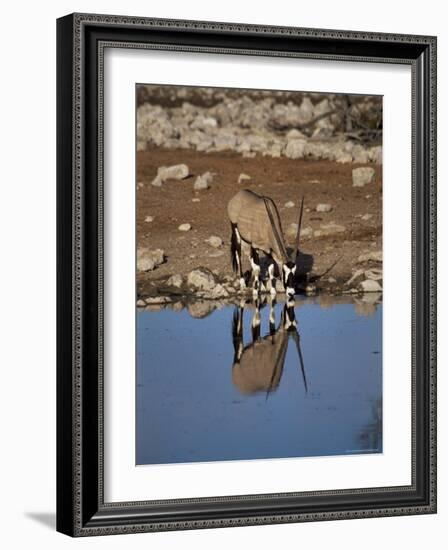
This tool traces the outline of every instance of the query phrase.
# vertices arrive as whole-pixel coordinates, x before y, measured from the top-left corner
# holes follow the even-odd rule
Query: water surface
[[[340,455],[382,452],[382,306],[378,298],[367,296],[364,301],[350,298],[297,299],[294,309],[304,366],[302,371],[294,329],[286,335],[269,336],[269,304],[262,308],[259,343],[256,349],[252,346],[252,330],[253,304],[244,308],[243,325],[243,340],[235,353],[232,325],[237,306],[217,304],[218,308],[205,315],[215,305],[196,303],[179,310],[182,306],[156,311],[137,311],[136,464],[181,463],[207,461]],[[274,307],[276,328],[282,325],[283,302]]]

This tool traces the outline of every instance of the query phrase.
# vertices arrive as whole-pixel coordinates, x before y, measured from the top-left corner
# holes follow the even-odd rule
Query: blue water
[[[202,319],[192,317],[186,308],[182,310],[141,311],[137,312],[136,464],[189,463],[187,462],[339,455],[382,452],[382,303],[362,305],[345,299],[323,307],[313,299],[297,298],[295,312],[305,368],[302,373],[295,341],[290,336],[283,367],[277,369],[255,365],[233,376],[234,364],[234,353],[231,328],[235,306],[230,305],[217,309]],[[244,314],[244,346],[251,344],[251,324],[253,309],[247,308]],[[261,309],[261,336],[269,333],[269,307]],[[280,320],[283,304],[275,305],[276,325]],[[254,366],[255,375],[246,372]]]

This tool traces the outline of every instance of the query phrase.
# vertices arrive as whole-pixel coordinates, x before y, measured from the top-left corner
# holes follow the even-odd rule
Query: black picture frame
[[[57,530],[70,536],[82,536],[183,529],[188,529],[432,513],[436,512],[436,37],[281,27],[84,14],[72,14],[57,20],[57,393]],[[109,43],[135,48],[142,45],[193,51],[231,53],[386,63],[405,63],[412,68],[412,268],[412,417],[412,482],[410,486],[346,490],[173,500],[161,502],[128,502],[111,504],[104,501],[102,471],[103,338],[102,279],[103,244],[102,129],[102,53]]]

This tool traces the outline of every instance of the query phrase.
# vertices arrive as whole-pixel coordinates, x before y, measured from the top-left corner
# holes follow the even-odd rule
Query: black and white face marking
[[[285,290],[287,297],[293,297],[295,293],[294,282],[294,278],[296,271],[296,266],[293,262],[289,262],[283,265],[283,282]]]

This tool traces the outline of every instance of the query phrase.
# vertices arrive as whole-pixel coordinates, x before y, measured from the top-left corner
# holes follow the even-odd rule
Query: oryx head
[[[295,241],[295,246],[290,258],[282,264],[282,275],[283,283],[285,290],[287,298],[292,298],[295,294],[295,276],[297,268],[297,259],[299,252],[300,233],[302,217],[303,213],[304,197],[302,197],[298,226],[297,233]]]

